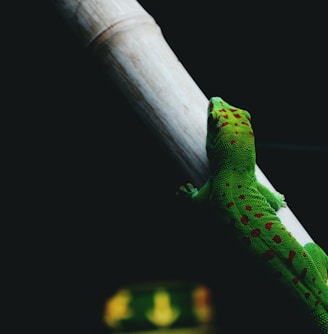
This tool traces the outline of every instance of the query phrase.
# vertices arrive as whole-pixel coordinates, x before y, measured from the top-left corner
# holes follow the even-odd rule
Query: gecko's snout
[[[220,97],[212,97],[209,99],[208,108],[208,114],[212,111],[218,108],[220,108],[220,105],[221,107],[223,102],[224,102],[222,98]]]

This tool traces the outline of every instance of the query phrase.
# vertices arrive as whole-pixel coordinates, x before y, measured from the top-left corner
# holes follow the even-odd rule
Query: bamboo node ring
[[[99,47],[102,43],[110,38],[117,33],[125,31],[134,28],[136,25],[149,24],[156,26],[160,31],[160,27],[156,23],[153,17],[145,15],[138,15],[130,17],[124,18],[122,20],[118,21],[104,29],[97,35],[91,40],[87,46],[88,49],[94,50]]]

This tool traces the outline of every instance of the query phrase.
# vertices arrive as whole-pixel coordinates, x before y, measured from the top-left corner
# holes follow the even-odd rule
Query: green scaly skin
[[[272,272],[285,287],[289,287],[299,302],[303,303],[313,321],[316,328],[320,333],[328,334],[328,287],[327,283],[328,267],[328,256],[316,243],[309,243],[303,246],[296,240],[282,223],[276,212],[280,208],[287,205],[282,194],[270,190],[256,179],[255,170],[256,163],[255,140],[251,124],[251,117],[248,111],[231,106],[219,97],[212,97],[209,101],[206,146],[210,167],[210,174],[208,180],[199,190],[193,187],[190,183],[179,188],[177,194],[185,196],[197,202],[209,204],[213,211],[218,222],[231,226],[234,236],[241,242]]]

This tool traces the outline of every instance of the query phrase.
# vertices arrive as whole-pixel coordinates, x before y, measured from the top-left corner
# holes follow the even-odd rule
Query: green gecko
[[[213,97],[209,99],[208,110],[206,146],[207,155],[209,160],[209,176],[207,181],[199,190],[189,183],[180,187],[177,193],[195,202],[204,203],[210,207],[216,221],[229,227],[233,232],[234,237],[256,256],[283,285],[293,292],[299,302],[303,303],[313,322],[320,333],[328,334],[328,287],[327,283],[328,267],[328,256],[320,246],[311,242],[303,246],[292,235],[282,223],[276,212],[279,208],[286,206],[284,196],[278,192],[272,191],[257,180],[255,172],[256,160],[255,139],[251,123],[251,117],[248,111],[232,106],[219,97]]]

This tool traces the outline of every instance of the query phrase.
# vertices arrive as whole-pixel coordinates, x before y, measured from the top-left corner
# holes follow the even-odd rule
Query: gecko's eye
[[[207,123],[208,127],[209,130],[213,130],[217,128],[218,119],[219,119],[216,114],[215,112],[210,112],[208,115]]]
[[[210,113],[209,111],[208,117],[209,122],[210,121],[216,119],[216,115],[215,112],[211,111]]]
[[[211,122],[215,122],[217,118],[215,113],[214,112],[210,112],[208,115],[208,122],[210,123]]]

